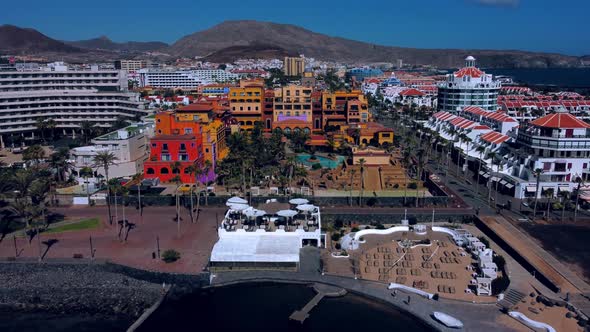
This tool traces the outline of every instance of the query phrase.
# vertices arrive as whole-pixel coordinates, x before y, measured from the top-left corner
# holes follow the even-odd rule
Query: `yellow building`
[[[394,142],[394,130],[386,127],[379,123],[373,122],[368,122],[366,123],[360,123],[350,127],[346,131],[346,135],[345,140],[351,143],[361,145],[382,145],[386,143],[390,145]]]
[[[233,87],[229,89],[229,100],[230,112],[234,118],[238,121],[242,130],[252,131],[255,122],[262,121],[264,94],[264,83],[260,80],[255,80],[251,81],[240,81],[240,87]]]
[[[322,116],[323,126],[330,125],[337,125],[342,126],[347,124],[366,123],[371,120],[366,97],[360,90],[354,90],[352,91],[338,91],[332,92],[326,91],[322,93]]]
[[[274,90],[273,115],[272,129],[278,128],[282,130],[287,134],[294,130],[301,130],[310,134],[312,127],[312,89],[296,85],[290,85],[283,87]]]
[[[225,158],[228,152],[228,148],[226,142],[226,125],[221,119],[217,118],[213,110],[213,105],[210,103],[194,103],[179,109],[174,113],[176,122],[190,122],[199,123],[201,127],[203,148],[205,160],[209,160],[214,167],[220,160]]]
[[[305,59],[302,57],[285,57],[284,60],[283,67],[283,71],[286,77],[287,76],[300,76],[304,73],[305,69]]]
[[[202,124],[203,145],[203,149],[205,160],[209,160],[214,165],[215,165],[226,157],[228,153],[228,148],[226,144],[226,137],[225,135],[226,131],[224,123],[220,119],[216,119],[208,124]]]

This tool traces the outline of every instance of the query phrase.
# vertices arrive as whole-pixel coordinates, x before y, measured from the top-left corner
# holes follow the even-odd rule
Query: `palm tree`
[[[142,173],[137,173],[132,177],[133,181],[137,182],[138,198],[138,209],[140,213],[140,217],[142,218],[143,212],[143,206],[141,200],[141,181],[143,176]]]
[[[182,181],[180,176],[178,175],[174,177],[169,181],[176,183],[176,191],[175,189],[176,197],[176,211],[177,231],[177,236],[180,237],[180,220],[181,220],[180,216],[180,212],[179,208],[180,204],[179,197],[179,192],[178,190]]]
[[[540,181],[540,177],[543,172],[543,169],[537,168],[533,172],[536,177],[536,187],[534,200],[534,204],[533,215],[532,220],[534,221],[536,217],[537,204],[538,200],[539,192]]]
[[[410,154],[409,150],[405,150],[402,156],[402,161],[406,170],[405,174],[404,175],[404,206],[406,205],[407,199],[408,175],[409,177],[408,171],[410,162],[410,158],[411,154]]]
[[[359,206],[363,207],[362,206],[362,198],[364,191],[364,185],[365,187],[364,180],[364,174],[365,170],[364,165],[366,164],[366,160],[364,158],[360,158],[358,161],[359,167],[360,165],[361,182],[359,200]]]
[[[497,154],[496,153],[492,151],[493,152],[488,153],[488,158],[492,159],[491,160],[492,166],[492,174],[494,174],[493,170],[493,166],[497,158]],[[489,181],[488,179],[488,204],[492,205],[491,204],[491,195],[492,187],[491,178],[492,180],[491,176]]]
[[[578,183],[576,195],[576,197],[574,209],[574,224],[577,220],[577,215],[578,207],[579,197],[581,193],[580,189],[583,182],[584,182],[582,178],[581,177],[577,177],[575,181]]]
[[[26,161],[32,162],[33,165],[37,165],[43,160],[44,160],[46,156],[45,151],[41,145],[33,145],[24,150],[22,156],[23,156],[23,160]]]
[[[79,127],[82,134],[83,135],[85,144],[88,144],[88,141],[91,135],[94,128],[94,124],[89,121],[82,121],[81,123],[80,121]]]
[[[54,139],[54,131],[57,125],[56,121],[53,119],[49,119],[45,121],[45,127],[50,130],[50,135],[52,142]]]
[[[352,206],[352,197],[353,179],[356,172],[356,170],[355,169],[351,169],[350,172],[350,187],[349,185],[350,193],[350,206]]]
[[[109,182],[110,181],[109,174],[109,170],[110,166],[114,165],[118,158],[111,152],[105,151],[101,151],[103,152],[99,152],[94,156],[93,161],[94,164],[97,169],[101,167],[105,170],[105,177],[107,185],[107,201],[109,224],[113,225],[112,224],[112,218],[110,198],[111,189]]]
[[[565,214],[566,203],[570,198],[570,192],[565,190],[561,191],[560,190],[559,194],[562,198],[562,203],[561,201],[562,207],[561,220],[563,223]]]
[[[212,164],[210,160],[205,160],[203,170],[202,175],[204,175],[206,180],[205,183],[206,188],[205,189],[205,204],[207,207],[208,203],[208,192],[207,188],[208,184],[209,174],[212,167]]]
[[[476,190],[479,196],[480,177],[481,169],[481,168],[483,161],[483,154],[485,151],[485,147],[484,147],[480,145],[476,148],[477,153],[478,151],[480,155],[480,157],[478,169],[477,179]]]
[[[42,118],[40,117],[36,119],[35,125],[39,131],[43,142],[45,142],[45,140],[44,133],[47,128],[47,124],[45,120]]]
[[[185,168],[185,173],[191,176],[195,173],[195,188],[197,192],[197,212],[199,208],[200,195],[197,176],[198,171],[194,164],[189,166]],[[191,223],[194,223],[195,221],[193,217],[194,204],[193,203],[193,188],[191,188],[190,191],[190,209]]]
[[[550,207],[552,198],[553,198],[554,193],[554,189],[552,188],[547,188],[543,193],[546,198],[547,198],[546,203],[547,203],[546,214],[546,220],[549,220]]]
[[[65,182],[65,174],[71,169],[71,165],[68,161],[69,157],[69,150],[66,148],[60,148],[50,156],[50,163],[52,167],[56,170],[56,182]]]
[[[469,147],[469,143],[473,140],[466,135],[464,137],[464,142],[466,142],[465,159],[465,169],[464,178],[465,182],[467,180],[467,176],[469,172],[468,155]]]
[[[90,195],[88,178],[92,176],[93,174],[93,170],[89,167],[84,167],[80,170],[79,175],[84,178],[86,187],[88,204],[90,204]]]

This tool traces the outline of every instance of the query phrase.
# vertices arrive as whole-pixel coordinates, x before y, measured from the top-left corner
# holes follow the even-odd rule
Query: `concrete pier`
[[[325,297],[338,297],[343,296],[348,292],[344,289],[329,285],[316,283],[313,287],[317,294],[300,310],[297,310],[290,315],[289,319],[302,323],[309,317],[309,313],[315,306],[319,304],[321,300]]]

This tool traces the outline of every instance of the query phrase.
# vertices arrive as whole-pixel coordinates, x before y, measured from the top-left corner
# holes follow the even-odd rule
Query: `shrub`
[[[358,232],[360,229],[357,227],[352,227],[351,230],[351,232]]]
[[[322,168],[321,164],[319,163],[314,163],[312,166],[312,170],[318,170]]]
[[[335,242],[340,240],[341,236],[340,233],[332,233],[331,238],[331,240]]]
[[[371,207],[375,205],[377,203],[377,199],[374,197],[369,198],[366,202],[366,205]]]
[[[340,219],[336,219],[334,222],[334,227],[335,229],[339,229],[343,227],[343,221]]]
[[[364,229],[371,229],[371,227],[367,225],[367,227],[366,225]]]
[[[376,229],[381,230],[385,229],[384,225],[379,223],[375,226]]]
[[[396,182],[393,186],[394,189],[398,189],[399,188],[399,184],[397,183]]]
[[[172,249],[171,249],[164,251],[164,253],[162,255],[162,260],[167,263],[171,263],[177,261],[179,258],[180,260],[180,253]]]
[[[492,287],[492,294],[495,295],[501,293],[507,289],[510,283],[509,279],[506,277],[502,276],[493,280],[491,285]]]
[[[497,266],[498,270],[503,271],[504,271],[505,266],[506,262],[503,256],[499,255],[497,255],[493,257],[493,261]]]
[[[417,183],[413,182],[408,184],[408,189],[417,189],[418,187]]]
[[[482,236],[477,238],[481,241],[479,242],[481,242],[485,245],[486,245],[487,248],[490,248],[490,244],[488,239]]]
[[[341,244],[340,243],[336,243],[335,245],[335,249],[340,250],[341,248]]]

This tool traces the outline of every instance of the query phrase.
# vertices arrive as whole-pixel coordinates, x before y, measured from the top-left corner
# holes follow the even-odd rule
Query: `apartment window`
[[[161,154],[161,156],[160,160],[163,161],[171,161],[171,159],[170,154]]]
[[[209,149],[208,148],[205,149],[207,154],[208,152],[209,154]]]
[[[168,144],[167,143],[163,143],[162,146],[162,150],[167,151],[168,149]]]
[[[152,148],[156,148],[157,146],[157,144],[156,143],[152,143],[151,146]]]
[[[184,133],[187,134],[192,134],[193,132],[192,128],[184,128]]]
[[[178,160],[181,161],[188,161],[189,159],[189,158],[188,154],[179,154],[178,156]]]
[[[184,143],[180,143],[180,150],[182,151],[186,151],[186,144]]]

